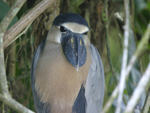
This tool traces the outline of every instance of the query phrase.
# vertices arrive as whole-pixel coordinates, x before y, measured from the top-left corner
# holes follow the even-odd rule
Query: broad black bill
[[[65,56],[69,62],[71,64],[76,68],[78,68],[82,66],[83,66],[86,61],[87,55],[85,44],[83,40],[83,36],[80,34],[72,33],[68,35],[62,35],[61,41],[63,52]]]

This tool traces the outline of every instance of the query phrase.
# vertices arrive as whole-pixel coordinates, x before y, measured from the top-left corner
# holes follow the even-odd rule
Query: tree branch
[[[48,8],[50,4],[51,4],[56,0],[44,0],[42,1],[36,6],[27,14],[21,19],[13,26],[5,32],[5,34],[3,38],[4,39],[4,43],[3,47],[6,48],[9,43],[22,31],[25,27],[38,17],[42,12]]]
[[[144,74],[140,80],[137,86],[132,95],[130,100],[129,101],[125,110],[124,113],[132,113],[134,108],[136,105],[139,99],[145,88],[150,80],[150,63],[149,63],[147,68]]]
[[[130,17],[129,12],[129,2],[128,0],[124,0],[125,13],[126,19],[125,19],[124,34],[124,48],[123,52],[122,65],[120,80],[119,85],[119,92],[118,96],[117,105],[116,112],[114,113],[120,113],[121,109],[123,94],[125,84],[125,80],[126,68],[127,64],[128,50],[129,35],[130,26],[129,25],[129,18],[130,20],[129,15]]]
[[[2,94],[0,94],[0,100],[1,100],[10,107],[19,112],[26,113],[33,113],[33,112],[29,110],[22,105],[17,102],[11,98],[10,94],[9,94],[7,82],[6,77],[6,75],[4,61],[3,43],[3,39],[4,33],[10,23],[15,16],[18,12],[22,6],[25,2],[27,0],[17,0],[11,8],[7,14],[2,21],[0,25],[0,90]]]
[[[3,45],[3,39],[4,33],[10,23],[15,16],[18,12],[22,6],[25,2],[27,0],[17,0],[11,8],[7,14],[2,21],[0,25],[0,89],[3,95],[11,96],[10,95],[8,91],[8,87],[7,84],[6,75],[4,62],[4,58]]]
[[[44,0],[31,11],[13,26],[6,32],[4,31],[6,30],[11,21],[20,9],[25,2],[27,0],[17,0],[3,20],[0,25],[0,86],[2,94],[0,94],[0,100],[1,100],[10,107],[18,112],[27,113],[34,113],[28,109],[13,99],[11,97],[9,93],[7,84],[5,68],[4,61],[4,54],[3,49],[15,38],[17,34],[21,31],[30,23],[39,15],[55,0]],[[5,32],[5,36],[4,37],[4,32]],[[3,42],[4,39],[4,44]]]
[[[0,95],[0,100],[1,100],[7,105],[11,108],[18,112],[19,113],[35,113],[25,107],[21,104],[16,101],[9,96],[3,96],[1,93]]]
[[[150,24],[149,22],[147,29],[145,33],[141,39],[142,39],[137,47],[137,48],[134,54],[131,58],[125,72],[127,72],[125,74],[125,78],[127,78],[128,77],[131,70],[134,64],[139,56],[145,48],[145,46],[149,45],[148,44],[148,41],[150,37]],[[117,97],[117,95],[119,91],[118,88],[119,90],[119,85],[117,85],[112,94],[116,94],[115,95],[111,95],[111,96],[108,101],[104,107],[105,109],[109,109],[112,104],[112,103],[115,98],[113,97]],[[105,111],[102,113],[108,112],[106,111],[102,110]],[[108,108],[105,108],[106,107]]]

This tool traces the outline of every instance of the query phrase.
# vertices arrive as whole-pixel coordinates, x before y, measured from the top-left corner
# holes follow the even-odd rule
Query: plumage
[[[35,106],[37,113],[99,113],[101,109],[103,104],[104,92],[104,88],[105,82],[102,62],[99,54],[95,47],[91,44],[88,38],[88,36],[83,34],[89,30],[88,25],[84,18],[76,14],[70,13],[65,13],[60,15],[55,19],[46,39],[40,44],[35,52],[32,62],[31,75],[31,80],[33,96],[34,96]],[[64,36],[64,38],[68,37],[66,44],[71,45],[66,48],[62,45],[62,40]],[[74,38],[74,34],[80,37],[76,43]],[[59,28],[63,26],[64,27],[62,30]],[[81,63],[83,60],[85,59],[85,62]],[[75,61],[75,64],[70,62]],[[85,47],[85,50],[81,49]],[[67,50],[67,53],[63,52]],[[72,57],[67,58],[71,55]],[[86,55],[86,60],[85,57]]]
[[[77,14],[73,13],[64,13],[59,15],[58,15],[53,22],[53,25],[61,25],[65,23],[76,23],[80,25],[83,25],[88,27],[88,24],[86,20],[81,16]]]

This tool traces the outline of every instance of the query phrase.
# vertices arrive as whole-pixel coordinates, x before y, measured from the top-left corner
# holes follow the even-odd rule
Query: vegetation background
[[[103,62],[105,74],[105,94],[104,105],[105,105],[120,80],[121,67],[122,63],[123,53],[124,29],[125,19],[124,0],[108,0],[108,4],[105,4],[106,1],[102,0],[54,0],[56,1],[52,4],[39,16],[29,25],[27,30],[16,40],[12,44],[5,48],[4,52],[6,76],[7,76],[7,84],[11,95],[13,99],[14,99],[31,110],[35,111],[34,103],[31,89],[30,76],[31,63],[34,52],[41,41],[45,39],[54,19],[58,14],[67,12],[71,12],[79,14],[87,20],[90,27],[90,31],[88,35],[91,41],[96,47],[100,53]],[[129,41],[128,52],[128,62],[136,50],[138,45],[143,37],[147,29],[149,23],[150,27],[150,0],[129,0],[129,7],[130,19],[129,17],[130,25]],[[125,106],[128,102],[132,94],[138,83],[145,71],[150,61],[150,38],[148,42],[144,47],[132,69],[126,82],[124,93],[124,100],[122,106],[122,110],[124,110]],[[32,9],[43,0],[27,0],[15,17],[9,26],[8,29],[12,26],[28,13]],[[0,0],[0,22],[1,22],[16,0]],[[146,86],[145,90],[142,94],[137,104],[140,110],[144,108],[148,95],[150,95],[149,91],[150,85],[150,81]],[[9,107],[0,100],[0,113],[17,113],[13,109]],[[114,113],[117,105],[117,97],[109,109],[108,113]],[[106,7],[108,11],[108,19],[106,14],[105,9]],[[106,22],[108,22],[108,27],[106,27]],[[150,113],[150,108],[148,107],[149,111],[146,112]],[[133,111],[137,113],[139,112]]]

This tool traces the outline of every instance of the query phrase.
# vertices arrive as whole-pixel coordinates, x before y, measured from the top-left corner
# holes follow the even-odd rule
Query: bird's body
[[[63,22],[57,16],[53,23],[54,24],[50,30],[48,35],[46,39],[40,44],[35,53],[33,58],[32,65],[31,75],[32,89],[34,97],[35,105],[37,113],[99,113],[101,109],[103,103],[104,89],[104,74],[103,69],[102,62],[98,53],[96,49],[90,42],[87,35],[83,36],[83,33],[87,32],[89,29],[86,25],[86,23],[81,24],[80,21],[68,20],[66,22],[66,16],[71,14],[71,16],[76,16],[82,19],[79,15],[71,13],[67,13],[60,16],[64,19]],[[67,34],[65,29],[63,28],[67,29]],[[68,49],[72,49],[71,51]]]

